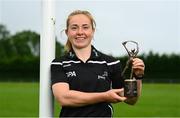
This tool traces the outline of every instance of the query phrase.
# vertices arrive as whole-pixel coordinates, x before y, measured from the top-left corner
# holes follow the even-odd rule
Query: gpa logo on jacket
[[[70,71],[66,73],[67,77],[76,77],[76,75],[75,71]]]

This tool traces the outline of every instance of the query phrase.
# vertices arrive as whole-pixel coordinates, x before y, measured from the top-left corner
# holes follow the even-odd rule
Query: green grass
[[[36,83],[24,83],[18,82],[20,83],[16,83],[2,82],[4,83],[0,83],[0,116],[3,117],[7,116],[10,117],[14,117],[12,116],[18,117],[22,117],[29,116],[34,117],[38,116],[39,91],[39,89],[38,91],[39,85]]]
[[[114,116],[117,117],[119,116],[128,117],[134,116],[139,117],[180,117],[180,84],[144,84],[143,87],[142,95],[139,100],[135,106],[131,106],[124,103],[122,103],[114,104]],[[0,85],[0,117],[38,117],[38,109],[39,91],[39,87],[38,83],[22,83],[1,82]],[[59,116],[59,107],[57,103],[55,103],[55,116]]]
[[[114,105],[115,111],[114,116],[124,116],[129,117],[133,116],[142,117],[175,117],[180,116],[180,93],[179,95],[180,88],[180,84],[144,84],[143,87],[142,95],[139,100],[135,106],[131,106],[124,103],[119,103]]]

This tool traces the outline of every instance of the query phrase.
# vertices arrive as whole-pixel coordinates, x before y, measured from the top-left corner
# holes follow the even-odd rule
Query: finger
[[[144,75],[144,71],[140,70],[134,70],[134,74],[137,76],[139,76]]]
[[[120,95],[119,100],[119,101],[123,102],[124,101],[128,98],[124,97],[121,97]]]
[[[135,64],[134,62],[132,66],[134,67],[138,66],[145,67],[145,66],[143,62],[136,62]]]
[[[139,63],[143,63],[144,64],[143,60],[142,60],[138,58],[134,58],[133,61],[134,64]]]
[[[122,89],[112,89],[115,93],[119,93],[124,91],[124,88],[120,88]]]
[[[133,66],[132,68],[135,70],[144,70],[146,68],[142,66]]]
[[[131,64],[136,65],[144,65],[144,62],[140,61],[135,61]]]
[[[141,61],[136,61],[131,64],[136,65],[140,65],[144,66],[144,63]]]
[[[143,76],[144,75],[144,71],[139,69],[135,69],[134,72],[136,76]]]
[[[137,67],[131,67],[135,70],[133,71],[144,71],[144,67],[140,66],[135,66]]]
[[[139,61],[143,61],[141,59],[137,58],[133,58],[132,61],[134,62]]]
[[[117,101],[124,101],[125,99],[125,97],[123,96],[121,96],[117,94],[115,94],[114,97]]]

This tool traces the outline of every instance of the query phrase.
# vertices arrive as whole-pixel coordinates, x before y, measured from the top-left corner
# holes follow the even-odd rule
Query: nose
[[[79,28],[77,32],[77,34],[83,34],[84,32],[82,28]]]

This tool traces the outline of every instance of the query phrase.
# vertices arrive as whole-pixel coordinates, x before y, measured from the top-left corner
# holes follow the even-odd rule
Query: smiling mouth
[[[84,40],[86,38],[84,37],[78,37],[74,39],[78,40]]]

